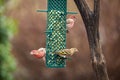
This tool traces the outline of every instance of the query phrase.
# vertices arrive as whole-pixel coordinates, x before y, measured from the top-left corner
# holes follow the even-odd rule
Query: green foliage
[[[4,11],[5,7],[4,6],[6,0],[0,0],[0,16]]]
[[[4,1],[6,0],[0,0],[0,6],[4,5]]]
[[[0,44],[0,80],[13,80],[13,76],[12,72],[15,70],[16,66],[16,64],[14,58],[10,53],[11,49],[10,50],[11,47],[9,42],[5,44]]]
[[[4,4],[5,6],[5,1],[8,1],[6,0],[0,0],[0,80],[13,80],[13,73],[16,68],[16,63],[14,58],[11,54],[11,46],[10,41],[13,36],[17,31],[17,27],[15,26],[17,26],[17,22],[11,18],[8,17],[4,15],[5,8]]]
[[[5,40],[11,39],[13,37],[13,33],[16,33],[17,31],[17,26],[16,28],[17,22],[16,21],[12,19],[5,16],[1,16],[0,19],[0,24],[1,22],[0,26],[1,24],[0,29],[0,43],[3,43],[7,41]]]

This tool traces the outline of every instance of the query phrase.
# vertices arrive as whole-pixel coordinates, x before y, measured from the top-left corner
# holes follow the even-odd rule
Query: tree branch
[[[96,38],[97,36],[99,40],[99,19],[100,7],[100,0],[94,0],[94,23],[96,26],[95,25],[96,29],[96,34],[95,32],[96,36]]]
[[[76,4],[76,5],[80,5],[76,7],[80,8],[79,9],[79,11],[80,11],[84,22],[88,20],[90,17],[91,12],[88,6],[84,0],[74,0]],[[86,15],[88,16],[85,16]],[[85,25],[86,25],[86,24],[85,23]]]
[[[106,64],[103,53],[102,54],[102,49],[100,44],[99,31],[99,18],[100,4],[100,0],[94,0],[94,8],[93,12],[91,11],[90,10],[88,6],[85,1],[86,0],[74,0],[75,4],[76,4],[78,9],[81,14],[83,21],[85,25],[86,30],[88,38],[90,50],[91,52],[91,60],[93,68],[93,70],[94,70],[96,74],[97,80],[109,80],[106,67]]]

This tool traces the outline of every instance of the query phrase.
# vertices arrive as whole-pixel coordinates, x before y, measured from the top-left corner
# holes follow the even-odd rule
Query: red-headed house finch
[[[40,48],[37,50],[32,50],[30,53],[30,54],[39,59],[43,58],[44,62],[45,60],[46,51],[45,48]]]
[[[75,20],[76,22],[76,17],[74,16],[70,16],[66,21],[67,32],[70,32],[68,31],[74,27]]]
[[[73,48],[69,49],[65,49],[61,50],[55,52],[55,54],[57,54],[62,57],[65,58],[67,58],[67,56],[72,56],[74,53],[79,52],[77,48]]]

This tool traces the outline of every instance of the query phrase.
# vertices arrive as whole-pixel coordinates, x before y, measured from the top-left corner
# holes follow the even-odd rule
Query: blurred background
[[[75,47],[79,49],[80,53],[73,56],[72,55],[72,60],[68,60],[67,63],[66,68],[57,69],[51,68],[47,68],[42,60],[37,59],[29,54],[31,50],[40,48],[41,47],[45,47],[46,39],[44,31],[45,31],[47,18],[47,14],[45,13],[37,13],[36,10],[39,9],[46,10],[47,8],[47,0],[0,0],[0,80],[96,80],[95,75],[92,68],[90,60],[90,54],[89,47],[87,39],[87,37],[84,25],[80,14],[76,14],[77,20],[75,24],[75,26],[73,30],[72,29],[68,35],[67,33],[67,48]],[[120,25],[120,0],[101,0],[100,19],[100,35],[103,52],[105,56],[107,64],[108,74],[110,78],[110,80],[119,80],[120,78]],[[73,0],[68,0],[68,11],[75,11],[79,13],[75,4]],[[86,0],[90,8],[93,9],[93,1],[91,0]]]

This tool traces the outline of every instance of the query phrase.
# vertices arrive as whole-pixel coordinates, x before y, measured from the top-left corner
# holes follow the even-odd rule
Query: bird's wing
[[[68,49],[62,49],[64,50],[60,50],[55,52],[56,54],[65,55],[70,54],[70,50]]]

